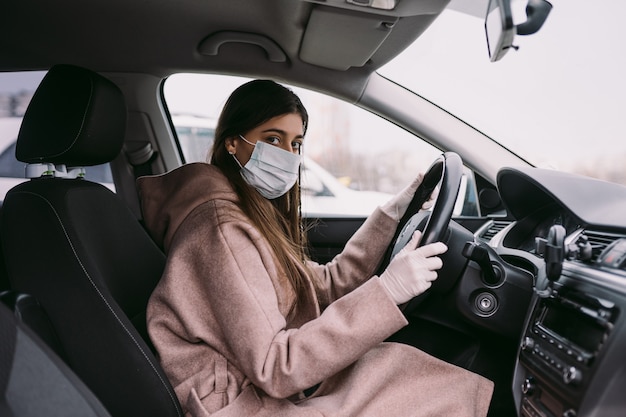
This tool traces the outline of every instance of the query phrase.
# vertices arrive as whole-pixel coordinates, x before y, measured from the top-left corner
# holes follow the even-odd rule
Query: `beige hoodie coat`
[[[434,358],[410,346],[383,341],[408,323],[374,274],[391,239],[397,224],[380,210],[376,211],[350,240],[342,253],[326,265],[310,264],[322,287],[318,290],[310,283],[307,298],[292,319],[286,319],[294,295],[290,286],[276,264],[268,243],[238,206],[238,198],[225,176],[215,166],[196,162],[159,176],[138,179],[145,223],[153,237],[167,253],[168,258],[163,277],[150,299],[148,310],[148,329],[162,364],[187,415],[196,416],[483,416],[487,414],[493,383],[480,376]],[[303,391],[318,384],[319,388],[308,398]]]

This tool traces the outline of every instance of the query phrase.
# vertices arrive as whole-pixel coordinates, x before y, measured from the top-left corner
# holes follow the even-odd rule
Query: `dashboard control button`
[[[563,378],[563,382],[566,384],[571,384],[576,385],[582,381],[582,372],[577,368],[573,366],[569,366],[571,367],[565,369],[562,374]]]
[[[521,350],[532,350],[535,346],[535,340],[528,336],[523,339],[521,348],[523,349]]]
[[[535,388],[536,386],[533,377],[529,377],[523,382],[522,386],[522,390],[523,394],[530,396],[535,392]]]

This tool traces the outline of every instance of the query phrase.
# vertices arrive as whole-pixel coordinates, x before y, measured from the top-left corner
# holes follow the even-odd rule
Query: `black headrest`
[[[70,167],[98,165],[112,160],[120,153],[123,143],[126,125],[126,104],[121,90],[111,81],[93,71],[70,65],[57,65],[50,69],[36,91],[25,113],[17,140],[16,155],[18,160],[28,163],[42,163],[63,164]]]

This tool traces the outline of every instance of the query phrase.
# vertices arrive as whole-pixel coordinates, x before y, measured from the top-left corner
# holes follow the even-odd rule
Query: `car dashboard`
[[[533,290],[522,333],[515,365],[513,388],[514,400],[519,416],[622,416],[626,411],[626,397],[622,394],[626,383],[626,319],[624,315],[626,308],[626,187],[571,174],[534,168],[505,168],[498,173],[498,190],[504,205],[513,219],[489,238],[487,243],[504,262],[533,275]]]

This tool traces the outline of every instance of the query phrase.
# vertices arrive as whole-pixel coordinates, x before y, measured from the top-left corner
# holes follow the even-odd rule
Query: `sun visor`
[[[321,6],[313,8],[305,32],[299,55],[301,60],[308,63],[336,70],[346,70],[351,67],[360,67],[366,64],[391,32],[399,17],[356,12],[354,11]]]

